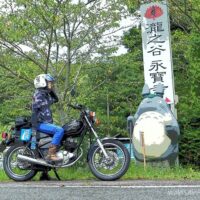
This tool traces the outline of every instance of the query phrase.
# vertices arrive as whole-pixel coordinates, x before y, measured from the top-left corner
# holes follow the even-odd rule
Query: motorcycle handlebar
[[[85,107],[83,105],[79,104],[74,105],[70,104],[68,104],[68,106],[73,108],[74,109],[81,110]]]

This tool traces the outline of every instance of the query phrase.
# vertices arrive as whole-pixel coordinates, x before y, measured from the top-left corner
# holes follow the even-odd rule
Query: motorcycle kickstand
[[[55,172],[56,177],[60,182],[61,180],[56,170],[56,168],[53,168],[54,174]]]

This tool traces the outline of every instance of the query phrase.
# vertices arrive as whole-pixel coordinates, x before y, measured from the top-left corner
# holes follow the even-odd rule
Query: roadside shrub
[[[195,130],[191,128],[192,129],[185,130],[182,134],[180,142],[179,151],[180,149],[179,160],[180,158],[180,163],[184,165],[192,165],[196,166],[200,168],[200,133],[200,129],[199,128]]]

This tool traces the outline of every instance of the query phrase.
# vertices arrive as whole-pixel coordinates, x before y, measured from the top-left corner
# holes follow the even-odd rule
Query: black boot
[[[48,171],[43,171],[40,177],[40,181],[42,181],[45,180],[43,181],[50,180],[51,180],[51,178],[48,174]]]

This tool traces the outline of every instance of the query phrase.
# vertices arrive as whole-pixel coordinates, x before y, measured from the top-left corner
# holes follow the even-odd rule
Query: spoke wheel
[[[36,173],[36,171],[32,169],[32,164],[31,164],[26,161],[19,160],[17,157],[19,154],[31,157],[34,157],[34,153],[28,147],[24,146],[11,146],[7,152],[6,152],[3,163],[6,174],[12,179],[16,181],[23,181],[30,180]]]
[[[100,147],[96,145],[90,150],[89,157],[89,165],[92,172],[96,177],[102,180],[115,180],[119,178],[123,175],[124,175],[127,170],[129,166],[130,160],[130,156],[127,150],[121,142],[114,140],[105,140],[107,141],[103,141],[103,145],[108,157],[106,158],[102,151]]]

